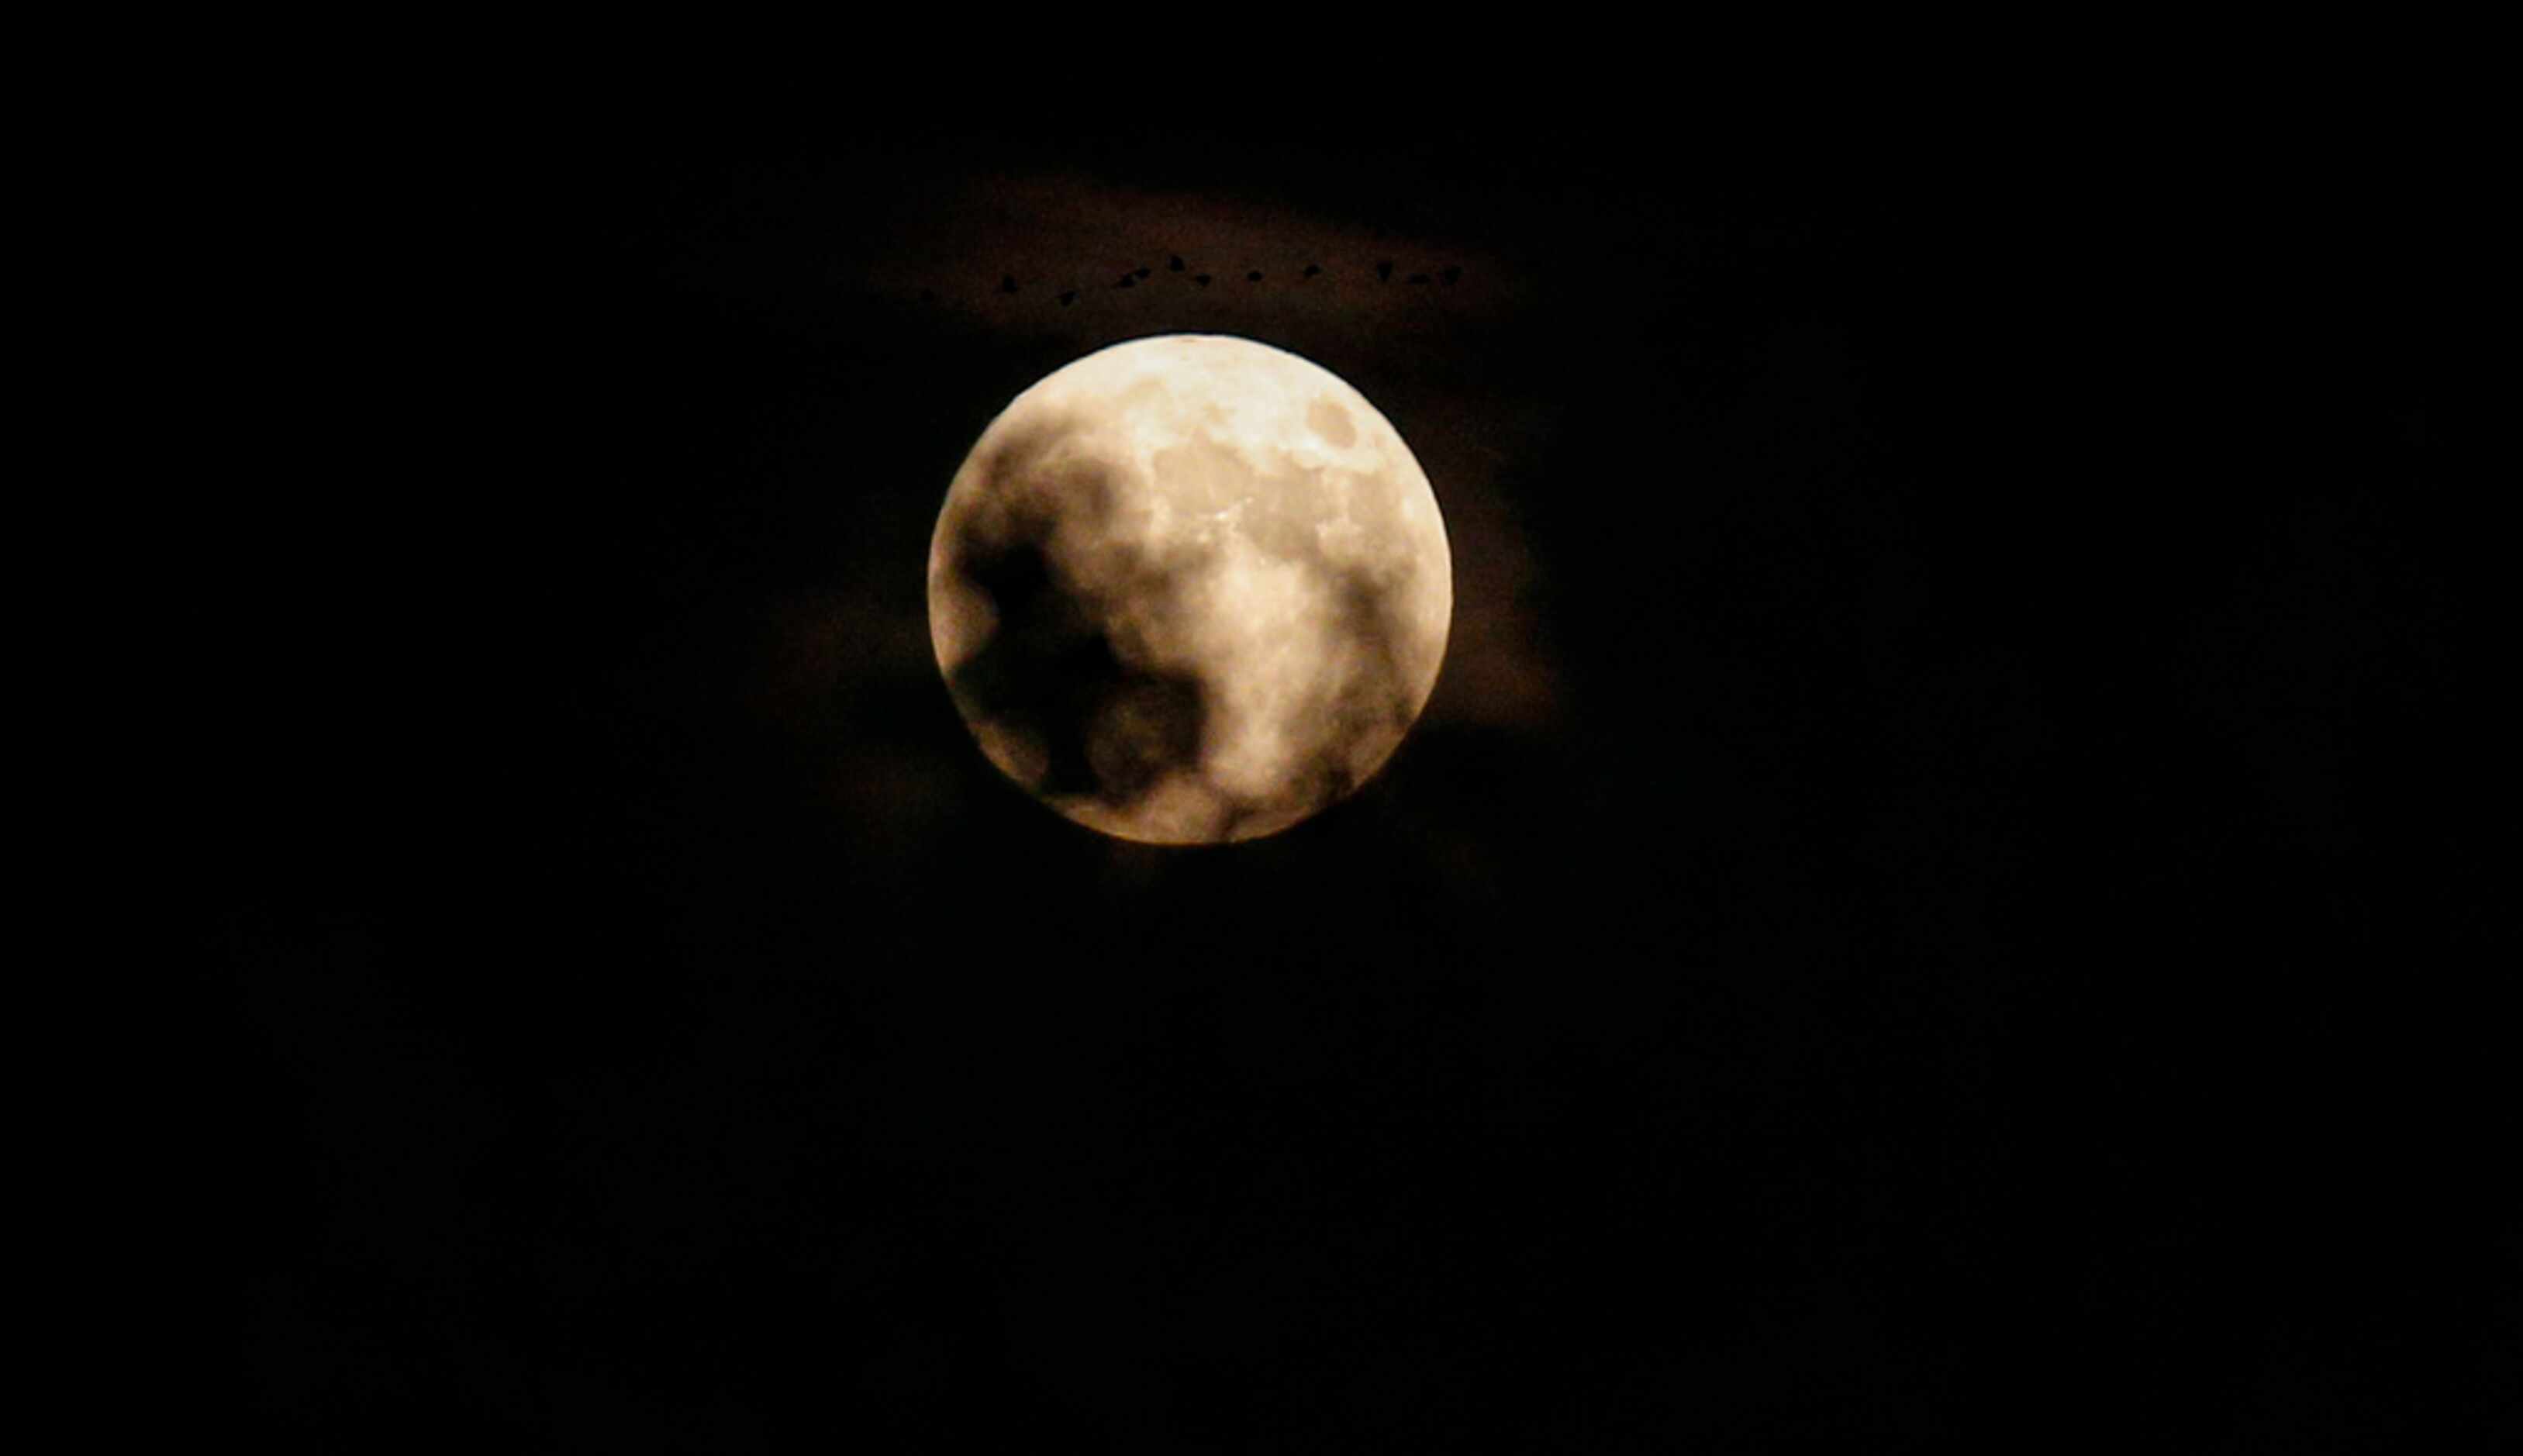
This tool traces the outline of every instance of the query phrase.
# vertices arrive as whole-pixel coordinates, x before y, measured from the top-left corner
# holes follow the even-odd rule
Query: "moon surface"
[[[1427,702],[1445,655],[1452,603],[1450,545],[1427,476],[1391,423],[1349,384],[1307,358],[1234,336],[1171,335],[1127,341],[1072,361],[1022,393],[986,429],[952,481],[931,542],[928,581],[932,646],[952,698],[990,763],[1069,820],[1117,837],[1165,845],[1256,839],[1295,824],[1357,790],[1388,760]]]

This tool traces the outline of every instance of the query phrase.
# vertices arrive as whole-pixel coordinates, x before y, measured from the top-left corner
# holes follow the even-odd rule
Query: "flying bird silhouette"
[[[1303,270],[1302,277],[1308,279],[1317,276],[1323,271],[1320,265],[1309,263]]]
[[[1391,259],[1377,261],[1375,269],[1379,282],[1389,282],[1395,265]]]
[[[1262,272],[1257,269],[1248,272],[1246,276],[1248,282],[1258,282],[1262,280],[1263,276]]]
[[[1213,280],[1211,274],[1203,273],[1195,276],[1193,280],[1197,285],[1205,288],[1210,285]]]
[[[1169,257],[1168,270],[1175,272],[1182,272],[1187,267],[1184,260],[1179,255]]]

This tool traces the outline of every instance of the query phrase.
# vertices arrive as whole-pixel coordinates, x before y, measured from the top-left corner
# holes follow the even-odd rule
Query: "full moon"
[[[983,753],[1000,772],[1070,820],[1115,837],[1163,845],[1259,838],[1293,825],[1356,791],[1389,759],[1427,702],[1443,661],[1452,614],[1451,551],[1427,476],[1391,423],[1353,387],[1312,361],[1240,337],[1173,334],[1125,342],[1074,360],[1024,391],[988,426],[950,484],[932,540],[927,579],[932,646],[952,698]]]

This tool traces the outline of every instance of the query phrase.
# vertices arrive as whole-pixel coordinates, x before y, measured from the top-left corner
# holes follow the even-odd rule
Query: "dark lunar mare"
[[[948,669],[949,689],[968,718],[1023,731],[1044,745],[1046,768],[1032,789],[1047,795],[1088,797],[1125,814],[1171,773],[1197,771],[1208,710],[1199,675],[1127,661],[1114,643],[1112,595],[1069,581],[1052,554],[1058,524],[1089,537],[1102,536],[1114,512],[1111,467],[1090,458],[1056,456],[1072,426],[1053,420],[1013,432],[983,462],[977,483],[983,507],[963,513],[949,547],[949,566],[991,600],[997,627],[976,652]],[[1193,565],[1132,552],[1119,591],[1131,599],[1166,599]],[[1098,722],[1120,724],[1119,731],[1095,732]]]
[[[1062,526],[1085,540],[1108,539],[1117,492],[1110,464],[1058,448],[1076,426],[1052,419],[1014,430],[980,463],[976,507],[961,514],[950,542],[947,564],[993,604],[996,628],[976,651],[946,671],[950,689],[967,718],[1023,732],[1043,746],[1046,764],[1031,790],[1052,797],[1081,796],[1124,816],[1174,774],[1198,775],[1212,712],[1208,687],[1198,672],[1128,661],[1116,644],[1117,603],[1170,600],[1214,564],[1206,552],[1166,558],[1126,545],[1116,584],[1090,587],[1069,579],[1054,556],[1054,536]],[[1411,565],[1337,567],[1316,555],[1308,564],[1330,582],[1336,645],[1354,671],[1323,708],[1326,720],[1313,726],[1314,756],[1297,769],[1285,792],[1262,798],[1234,795],[1211,781],[1211,789],[1226,806],[1220,832],[1229,835],[1251,821],[1308,815],[1352,793],[1362,781],[1346,749],[1362,738],[1397,743],[1414,720],[1414,664],[1406,660],[1407,626],[1397,618]]]
[[[1395,743],[1408,730],[1417,709],[1411,691],[1412,675],[1402,651],[1408,638],[1406,625],[1398,619],[1412,564],[1404,562],[1397,581],[1370,567],[1335,568],[1316,563],[1331,578],[1336,627],[1344,645],[1354,653],[1355,671],[1332,700],[1322,741],[1327,749],[1309,770],[1308,788],[1315,804],[1328,804],[1354,791],[1361,781],[1342,752],[1348,745],[1365,738]]]

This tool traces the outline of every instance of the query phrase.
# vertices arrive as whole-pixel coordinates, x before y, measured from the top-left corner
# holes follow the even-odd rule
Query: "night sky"
[[[422,133],[396,198],[304,255],[330,350],[303,361],[306,443],[225,513],[202,813],[214,951],[239,999],[240,1393],[262,1426],[336,1450],[386,1433],[547,1449],[1290,1452],[1939,1450],[1977,1440],[2202,1452],[2457,1449],[2516,1434],[2515,1210],[2494,1198],[2484,874],[2446,828],[2477,789],[2452,748],[2454,511],[2429,431],[2428,213],[2387,155],[2069,137],[1998,138],[1971,157],[1691,147],[1653,132],[1065,133],[1038,122],[943,136],[849,126],[734,142],[582,124],[505,140]],[[995,775],[959,722],[929,652],[923,571],[945,484],[990,418],[1042,374],[1106,343],[1162,332],[1238,332],[1323,363],[1378,404],[1427,468],[1455,552],[1453,644],[1427,715],[1383,773],[1347,803],[1269,840],[1188,852],[1118,843],[1065,822]]]

